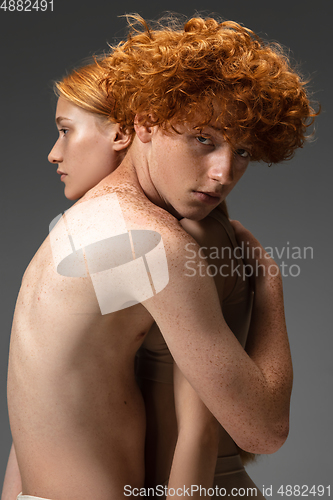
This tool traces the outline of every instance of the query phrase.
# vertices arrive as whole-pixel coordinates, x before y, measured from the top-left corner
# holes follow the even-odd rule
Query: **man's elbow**
[[[274,453],[280,449],[285,442],[288,436],[289,432],[289,417],[285,422],[281,423],[273,427],[269,426],[265,430],[263,429],[256,435],[252,435],[252,439],[246,440],[241,444],[237,443],[243,450],[253,453],[258,454],[270,454]]]
[[[260,453],[270,454],[274,453],[280,449],[287,439],[289,432],[289,418],[288,421],[271,430],[270,437],[267,441],[267,443],[263,443],[263,449]]]

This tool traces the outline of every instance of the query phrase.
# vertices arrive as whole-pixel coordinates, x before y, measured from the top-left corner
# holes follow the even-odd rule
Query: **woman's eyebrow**
[[[59,116],[58,116],[55,121],[57,125],[58,124],[62,121],[66,120],[69,121],[73,121],[70,119],[65,117]]]

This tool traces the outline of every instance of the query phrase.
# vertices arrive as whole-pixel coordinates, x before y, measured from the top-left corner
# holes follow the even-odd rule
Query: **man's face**
[[[191,125],[177,125],[176,129],[181,133],[165,132],[160,127],[153,127],[147,163],[149,172],[148,177],[151,183],[152,201],[167,210],[178,218],[184,217],[195,220],[200,220],[207,215],[224,200],[245,172],[250,159],[249,149],[244,145],[239,145],[236,151],[232,150],[229,143],[225,141],[222,131],[211,124],[198,131]]]
[[[58,101],[56,113],[56,122],[59,133],[59,137],[51,151],[48,158],[50,162],[58,164],[58,171],[65,186],[64,194],[68,199],[75,200],[79,198],[117,168],[119,161],[119,156],[112,146],[112,136],[115,132],[116,125],[104,123],[95,115],[90,113],[60,97]]]

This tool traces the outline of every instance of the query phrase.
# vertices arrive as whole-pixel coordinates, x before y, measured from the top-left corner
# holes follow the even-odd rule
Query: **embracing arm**
[[[247,264],[258,270],[253,281],[255,293],[251,322],[245,351],[260,369],[276,399],[285,410],[285,414],[289,416],[289,409],[293,378],[292,362],[284,312],[282,279],[277,265],[254,236],[237,221],[232,221],[236,237],[240,246],[243,242],[245,246],[251,250],[251,255],[245,260]]]
[[[203,276],[186,273],[185,244],[191,241],[184,236],[182,240],[178,237],[166,242],[170,279],[168,287],[144,303],[157,322],[164,336],[176,363],[207,406],[240,447],[258,453],[270,453],[276,451],[283,443],[287,435],[289,406],[281,398],[281,394],[277,394],[271,380],[244,351],[224,321],[214,282],[205,272]],[[282,299],[282,288],[278,286],[266,286],[270,303],[280,303]],[[205,268],[206,262],[195,253],[195,265]],[[276,308],[276,322],[282,321],[283,308]],[[270,319],[269,324],[275,323]]]

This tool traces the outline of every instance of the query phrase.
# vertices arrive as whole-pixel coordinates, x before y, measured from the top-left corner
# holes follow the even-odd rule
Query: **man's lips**
[[[217,204],[221,202],[222,200],[222,195],[218,193],[214,192],[198,191],[193,191],[195,198],[203,202],[210,204]]]
[[[214,198],[221,198],[221,194],[214,192],[209,192],[201,191],[197,191],[200,192],[204,194],[208,195]]]

